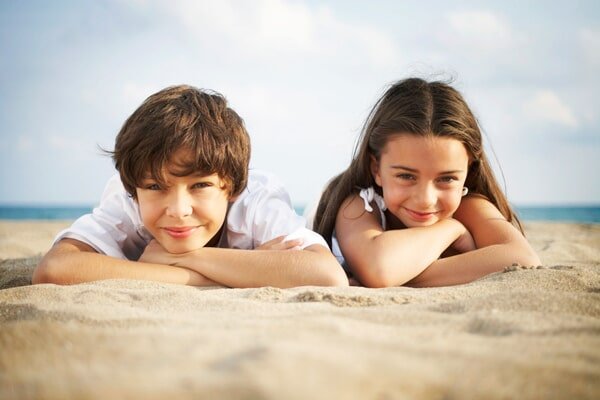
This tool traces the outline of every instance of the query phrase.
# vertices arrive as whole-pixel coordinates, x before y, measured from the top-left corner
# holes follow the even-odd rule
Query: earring
[[[462,197],[466,196],[469,190],[467,187],[463,187],[462,190]]]

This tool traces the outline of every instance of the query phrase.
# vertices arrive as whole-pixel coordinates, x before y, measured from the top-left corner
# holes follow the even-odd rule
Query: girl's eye
[[[439,178],[438,181],[442,183],[451,183],[458,180],[456,177],[452,176],[443,176]]]
[[[154,190],[156,191],[161,190],[161,186],[155,183],[153,184],[149,184],[144,187],[148,190]]]
[[[402,180],[414,180],[417,178],[414,175],[410,174],[398,174],[396,177]]]

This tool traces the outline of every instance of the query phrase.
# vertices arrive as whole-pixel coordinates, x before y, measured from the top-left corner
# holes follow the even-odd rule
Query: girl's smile
[[[434,217],[438,213],[437,211],[429,212],[420,212],[404,207],[404,209],[413,219],[422,221],[424,222]]]

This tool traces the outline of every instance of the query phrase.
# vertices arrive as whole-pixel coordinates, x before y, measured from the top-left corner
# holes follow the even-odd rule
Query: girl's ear
[[[377,185],[381,187],[382,186],[381,181],[379,166],[379,163],[377,159],[372,155],[370,155],[370,166],[371,174]]]

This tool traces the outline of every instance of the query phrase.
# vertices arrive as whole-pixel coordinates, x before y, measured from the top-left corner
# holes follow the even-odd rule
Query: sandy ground
[[[0,398],[30,399],[182,398],[355,399],[452,399],[456,398],[527,399],[600,399],[600,225],[532,223],[526,225],[529,238],[545,264],[539,269],[510,268],[466,285],[433,289],[393,288],[386,289],[302,287],[284,290],[267,287],[256,289],[197,288],[129,280],[112,280],[66,287],[30,284],[31,271],[65,222],[0,222]]]

